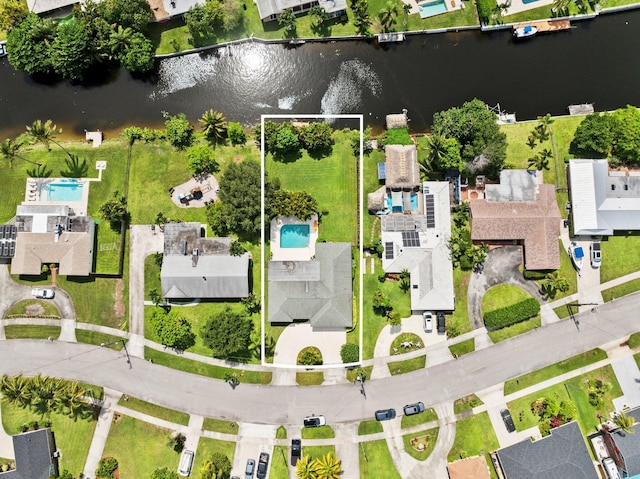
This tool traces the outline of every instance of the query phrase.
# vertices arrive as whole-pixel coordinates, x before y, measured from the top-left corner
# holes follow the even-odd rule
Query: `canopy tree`
[[[204,345],[212,350],[213,356],[219,358],[232,358],[237,357],[247,352],[250,341],[250,336],[253,329],[253,322],[242,312],[234,311],[228,306],[222,311],[211,315],[206,321],[200,333],[203,340]]]

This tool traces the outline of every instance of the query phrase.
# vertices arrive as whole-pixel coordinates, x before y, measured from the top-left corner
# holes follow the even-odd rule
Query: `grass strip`
[[[247,371],[207,364],[162,352],[149,348],[145,347],[145,358],[153,360],[154,363],[175,369],[195,374],[222,380],[226,374],[236,373],[238,381],[242,383],[259,384],[270,384],[272,377],[272,373],[267,371]]]
[[[607,358],[607,353],[600,348],[596,348],[574,356],[532,372],[506,381],[504,387],[504,394],[507,395],[534,385],[546,380],[591,364]]]
[[[309,428],[302,428],[301,433],[301,439],[328,439],[336,437],[333,430],[330,426],[326,425],[324,426]]]
[[[388,363],[388,367],[391,375],[403,374],[424,368],[426,363],[426,354],[418,357],[402,361]]]
[[[238,434],[238,424],[233,421],[211,418],[205,418],[203,424],[202,429],[210,431],[222,433],[227,434]]]
[[[606,302],[612,301],[618,298],[631,294],[635,292],[640,291],[640,279],[635,279],[628,282],[603,290],[602,293],[603,300]]]
[[[118,403],[120,405],[139,412],[177,424],[188,426],[189,422],[189,414],[167,408],[125,395],[121,397]]]
[[[402,479],[397,470],[389,452],[387,444],[385,440],[372,441],[360,443],[359,459],[360,465],[360,479]]]
[[[296,372],[296,381],[298,385],[303,386],[321,385],[324,381],[324,373],[321,371],[316,371],[312,372]]]
[[[466,340],[456,344],[449,346],[449,350],[454,357],[457,356],[459,357],[472,352],[475,351],[475,342],[474,337],[470,339]]]
[[[454,414],[459,414],[466,411],[474,408],[483,404],[483,402],[474,394],[461,398],[454,401]]]
[[[428,408],[421,413],[409,416],[403,416],[401,420],[401,428],[406,428],[418,425],[437,420],[438,418],[437,414],[433,408]]]
[[[61,331],[61,327],[55,326],[27,325],[12,325],[8,326],[5,326],[5,331],[6,339],[46,339],[51,338],[56,340],[59,336]]]
[[[105,346],[119,351],[123,349],[123,341],[128,341],[124,338],[121,338],[117,336],[107,334],[88,330],[76,329],[76,341],[83,343],[97,345],[99,346],[105,343]]]
[[[367,420],[359,423],[358,430],[358,435],[363,435],[374,434],[378,433],[383,432],[383,428],[381,423],[376,420]]]

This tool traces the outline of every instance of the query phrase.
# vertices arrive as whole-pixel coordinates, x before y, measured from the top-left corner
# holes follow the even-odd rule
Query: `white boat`
[[[569,249],[569,253],[572,260],[579,273],[583,265],[584,257],[584,251],[582,247],[577,245],[576,243],[572,243]]]
[[[524,38],[532,37],[533,36],[538,32],[538,28],[534,26],[528,25],[526,26],[525,26],[514,29],[514,36],[519,39]]]
[[[0,57],[3,57],[7,55],[6,42],[7,41],[0,41]]]

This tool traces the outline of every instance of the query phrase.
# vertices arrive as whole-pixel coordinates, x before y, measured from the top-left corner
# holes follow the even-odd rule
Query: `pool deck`
[[[77,179],[75,182],[83,185],[82,192],[82,196],[81,200],[76,202],[68,201],[44,201],[42,191],[50,184],[60,182],[70,183],[69,178],[28,178],[26,183],[25,198],[22,205],[62,205],[71,207],[77,215],[82,216],[86,214],[88,202],[90,179],[86,178]]]
[[[510,0],[509,6],[503,14],[503,16],[506,16],[540,7],[542,6],[551,5],[554,3],[554,0],[537,0],[526,4],[521,0]]]
[[[206,206],[206,204],[216,201],[218,198],[219,185],[217,180],[212,174],[205,174],[201,175],[196,175],[186,182],[176,186],[169,191],[172,201],[177,207],[184,208],[198,208]],[[188,197],[194,190],[198,190],[202,193],[202,197],[198,200],[194,199],[190,200],[186,203],[181,202],[179,197]]]
[[[420,4],[424,4],[433,2],[433,0],[422,1],[412,0],[402,0],[403,3],[410,6],[411,8],[409,11],[410,14],[419,14],[420,12],[419,8]],[[450,12],[456,10],[461,9],[465,7],[462,0],[444,0],[444,3],[447,9],[447,12],[442,12],[442,14]]]
[[[272,220],[270,224],[270,244],[271,260],[276,261],[308,261],[315,256],[315,244],[318,238],[318,230],[317,225],[318,218],[316,214],[310,220],[302,221],[293,217],[281,217]],[[301,248],[280,248],[280,231],[283,226],[289,224],[308,224],[310,228],[309,246]]]

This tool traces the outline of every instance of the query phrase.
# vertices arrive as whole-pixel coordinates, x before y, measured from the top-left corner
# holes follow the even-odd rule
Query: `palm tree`
[[[32,378],[29,384],[29,389],[32,396],[31,404],[30,405],[33,411],[43,415],[56,409],[57,404],[56,403],[55,392],[60,388],[60,380],[53,379],[47,376],[43,376],[38,374]]]
[[[316,475],[317,467],[316,461],[311,459],[310,455],[305,455],[299,459],[296,465],[296,477],[299,479],[316,479]]]
[[[314,19],[314,25],[316,28],[320,27],[323,23],[329,19],[329,15],[325,8],[321,6],[317,5],[309,9],[309,13]]]
[[[214,143],[223,139],[226,135],[227,129],[226,120],[223,114],[212,109],[208,109],[199,120],[199,122],[202,126],[202,131],[207,138]]]
[[[86,159],[81,162],[80,161],[78,156],[74,154],[70,154],[68,159],[65,159],[65,163],[68,169],[65,171],[61,171],[61,176],[68,178],[81,178],[87,175],[88,171],[88,165]]]
[[[81,414],[87,405],[87,402],[85,398],[86,391],[84,388],[80,387],[77,381],[67,383],[56,395],[56,401],[58,404],[58,409],[72,417],[76,417]]]
[[[528,169],[538,170],[542,171],[543,170],[549,170],[549,162],[548,158],[540,153],[528,159]]]
[[[447,155],[446,142],[447,138],[444,134],[434,133],[427,140],[427,154],[426,161],[434,168],[439,168],[439,166],[445,159]]]
[[[39,166],[42,164],[40,163],[36,163],[23,157],[17,154],[21,148],[22,148],[23,144],[7,138],[0,145],[0,153],[3,157],[9,161],[10,168],[12,168],[13,159],[17,158],[27,162],[35,164]]]
[[[56,125],[55,126],[50,119],[43,123],[42,121],[38,119],[26,127],[27,134],[37,142],[43,143],[50,152],[50,142],[52,142],[58,146],[70,156],[72,155],[59,143],[55,139],[55,135],[62,133],[62,129],[58,129]]]
[[[340,460],[334,457],[332,453],[330,451],[324,456],[315,460],[316,466],[316,479],[339,479],[342,473],[342,469]]]
[[[52,169],[47,169],[46,165],[39,163],[36,168],[31,169],[27,171],[28,176],[32,178],[46,178],[50,177],[52,173]]]
[[[379,10],[378,16],[380,20],[382,27],[384,31],[388,31],[390,27],[394,22],[393,15],[393,11],[390,7],[388,1],[384,8]]]
[[[0,380],[0,392],[2,395],[2,401],[24,408],[28,407],[31,402],[31,397],[28,385],[28,380],[20,375],[11,377],[4,374]]]
[[[110,35],[108,44],[112,56],[117,56],[120,52],[125,51],[129,48],[132,42],[133,34],[133,30],[128,27],[124,28],[119,25],[117,29]]]
[[[634,434],[635,430],[634,426],[636,421],[632,416],[627,416],[625,412],[620,412],[614,419],[614,423],[621,429],[625,432],[629,434]]]
[[[554,297],[558,291],[563,292],[567,292],[569,288],[569,284],[565,277],[559,275],[559,271],[555,271],[547,274],[542,282],[541,287],[542,292],[552,298]]]
[[[528,136],[527,143],[527,147],[528,145],[530,149],[534,149],[535,148],[537,144],[536,141],[536,137],[533,135],[535,134],[532,134]]]

